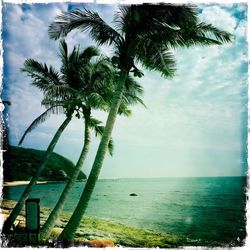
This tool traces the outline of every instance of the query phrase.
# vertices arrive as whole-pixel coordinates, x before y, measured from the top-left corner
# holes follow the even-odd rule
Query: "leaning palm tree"
[[[59,216],[62,210],[72,188],[76,180],[82,166],[87,155],[90,143],[90,129],[93,128],[96,135],[102,135],[104,127],[100,125],[100,122],[91,116],[91,111],[94,109],[99,109],[108,110],[111,104],[111,97],[114,92],[114,80],[116,79],[116,75],[111,64],[107,58],[100,59],[95,62],[91,63],[84,67],[80,75],[82,80],[84,90],[83,92],[79,91],[75,92],[69,87],[67,92],[73,92],[75,96],[68,98],[60,98],[60,96],[47,101],[47,105],[59,105],[63,102],[75,102],[75,100],[81,100],[81,104],[79,104],[85,122],[84,141],[84,145],[78,161],[75,168],[54,208],[40,231],[40,238],[45,239],[49,236],[55,224],[56,220]],[[142,90],[141,86],[135,82],[133,78],[129,78],[127,83],[126,98],[123,98],[119,109],[118,113],[127,116],[131,113],[127,106],[137,103],[143,103],[140,97]],[[109,142],[109,151],[112,156],[113,144],[112,139]]]
[[[41,89],[44,93],[45,99],[49,97],[56,97],[60,96],[65,98],[73,95],[65,91],[72,82],[74,82],[75,86],[80,86],[80,78],[79,74],[84,66],[90,63],[91,58],[99,55],[98,50],[94,47],[89,47],[80,53],[79,48],[74,47],[73,51],[68,58],[67,62],[63,62],[61,69],[61,76],[52,66],[48,67],[46,64],[42,64],[32,59],[27,59],[24,64],[22,71],[27,73],[32,79],[32,85],[33,85]],[[45,167],[62,133],[72,119],[72,115],[76,111],[76,115],[79,116],[79,113],[77,109],[79,104],[82,103],[78,100],[74,100],[70,102],[56,103],[47,107],[46,111],[36,118],[26,130],[19,143],[19,145],[22,143],[26,135],[30,132],[39,124],[45,121],[51,114],[56,113],[66,114],[66,118],[56,132],[47,149],[43,159],[29,183],[26,187],[19,200],[9,216],[4,223],[3,228],[3,233],[8,233],[8,232],[19,214],[23,207],[25,202]],[[60,42],[61,59],[63,57],[65,42]],[[73,68],[74,70],[69,70]]]
[[[115,29],[109,25],[95,12],[86,9],[82,10],[77,9],[57,16],[55,21],[49,26],[49,34],[52,39],[57,39],[68,34],[72,30],[77,29],[84,31],[89,31],[92,38],[100,45],[112,45],[114,50],[113,62],[120,69],[115,93],[113,97],[112,104],[106,123],[102,139],[99,145],[89,177],[77,206],[73,214],[68,223],[59,237],[59,240],[66,241],[71,241],[85,211],[97,181],[102,166],[114,125],[119,107],[124,93],[124,87],[128,76],[132,73],[136,76],[143,76],[142,72],[135,65],[137,61],[144,67],[149,70],[159,71],[163,76],[168,78],[173,77],[175,70],[175,62],[172,50],[178,47],[220,45],[231,41],[232,37],[230,33],[221,30],[211,25],[199,21],[196,6],[186,5],[172,5],[168,4],[154,5],[143,4],[141,5],[121,6],[114,17]]]
[[[38,167],[35,173],[26,187],[24,191],[9,216],[4,222],[2,232],[4,233],[8,233],[11,228],[17,217],[21,211],[24,205],[25,201],[28,197],[33,188],[41,174],[48,161],[50,156],[53,152],[54,148],[58,141],[62,133],[69,123],[71,119],[72,115],[72,111],[70,109],[70,111],[66,113],[66,118],[57,130],[50,143],[46,151],[41,164]],[[58,111],[53,111],[58,107],[54,107],[47,110],[34,121],[33,124],[36,124],[39,120],[39,122],[51,113],[53,112],[57,112]]]

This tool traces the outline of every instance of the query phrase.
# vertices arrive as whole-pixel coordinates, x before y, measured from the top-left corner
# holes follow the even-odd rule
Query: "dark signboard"
[[[27,199],[26,202],[26,230],[31,233],[34,232],[34,233],[39,231],[40,225],[40,199]]]

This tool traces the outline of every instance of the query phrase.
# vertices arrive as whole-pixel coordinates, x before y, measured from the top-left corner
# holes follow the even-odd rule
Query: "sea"
[[[148,230],[167,233],[186,238],[191,240],[204,242],[208,241],[228,244],[240,243],[246,238],[246,189],[247,177],[199,177],[197,178],[166,178],[124,179],[107,179],[99,180],[96,186],[85,216],[106,219],[113,222]],[[52,184],[36,185],[36,186],[30,197],[33,198],[40,198],[40,205],[53,208],[65,185],[65,183]],[[73,189],[65,207],[64,211],[69,212],[73,212],[79,198],[86,182],[77,182]],[[3,191],[4,195],[3,198],[14,200],[18,200],[25,186],[17,186],[13,187],[5,187]],[[137,194],[132,197],[131,194]]]

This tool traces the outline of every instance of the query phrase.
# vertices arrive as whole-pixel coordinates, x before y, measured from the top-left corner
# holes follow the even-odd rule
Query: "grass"
[[[33,175],[36,170],[36,167],[40,164],[44,157],[46,151],[31,149],[23,148],[19,147],[9,146],[7,152],[4,153],[4,162],[3,166],[4,176],[4,181],[28,181]],[[71,161],[64,157],[56,153],[52,153],[39,180],[42,181],[65,181],[71,174],[75,166]],[[80,172],[78,178],[79,179],[86,179],[86,175],[82,172]]]
[[[99,238],[105,238],[109,239],[113,241],[117,244],[122,246],[133,247],[172,247],[176,246],[180,243],[180,239],[171,235],[153,232],[131,227],[126,226],[121,224],[115,224],[101,219],[85,218],[81,223],[81,233],[77,232],[76,239],[79,237],[93,237],[93,232],[95,232],[94,237]]]
[[[222,247],[234,247],[235,243],[225,245],[223,242],[214,242],[210,240],[192,240],[187,237],[170,234],[163,232],[159,232],[132,227],[98,218],[83,218],[76,232],[74,240],[70,245],[60,245],[57,241],[57,237],[59,236],[70,217],[70,213],[63,212],[57,222],[48,241],[40,241],[39,246],[57,247],[80,246],[86,245],[90,242],[96,240],[100,242],[104,241],[112,242],[115,246],[142,248],[174,248],[186,246]],[[25,232],[25,213],[23,209],[16,222],[17,225],[15,230],[10,235],[2,236],[2,246],[6,247],[21,247],[28,246],[27,241],[27,236]],[[16,202],[13,201],[3,200],[1,206],[3,213],[8,214],[11,209],[15,206]],[[51,211],[49,208],[41,207],[40,214],[41,222],[41,226],[43,225],[48,216]]]
[[[152,231],[131,227],[121,224],[110,222],[110,221],[97,218],[83,218],[75,236],[74,242],[71,244],[76,246],[83,245],[92,240],[108,240],[114,242],[115,246],[134,247],[149,247],[172,248],[179,246],[195,245],[193,243],[186,240],[186,239],[165,233],[160,233]],[[50,241],[42,242],[39,244],[47,246],[56,246],[56,240],[67,222],[71,214],[63,212],[55,226],[53,232],[50,237]],[[23,226],[21,228],[17,226],[16,231],[11,234],[15,237],[8,237],[9,246],[14,246],[16,247],[25,246],[26,237]],[[3,211],[11,210],[14,206],[16,202],[4,200],[3,199],[2,206]],[[50,209],[42,207],[41,210],[41,224],[42,226],[49,214]],[[24,210],[22,210],[19,220],[19,225],[25,225]],[[3,240],[3,242],[7,242],[7,240]]]

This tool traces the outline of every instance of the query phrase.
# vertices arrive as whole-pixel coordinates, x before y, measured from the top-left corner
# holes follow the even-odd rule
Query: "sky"
[[[118,117],[113,132],[113,137],[115,145],[114,156],[106,155],[100,178],[148,177],[230,176],[237,176],[246,175],[247,167],[247,99],[248,62],[247,31],[247,5],[243,3],[233,4],[214,4],[198,4],[200,20],[205,21],[234,34],[235,38],[231,44],[209,47],[198,47],[186,49],[176,49],[174,53],[177,63],[177,69],[175,77],[171,80],[162,78],[158,72],[151,72],[143,69],[144,77],[136,80],[144,87],[144,94],[143,99],[147,108],[139,105],[132,107],[133,115],[129,117]],[[31,80],[20,70],[26,58],[32,58],[53,66],[59,70],[60,62],[58,55],[58,41],[50,40],[47,32],[48,26],[60,12],[83,7],[97,11],[104,20],[111,24],[113,14],[117,9],[117,5],[63,3],[35,4],[23,4],[3,3],[3,15],[2,32],[4,55],[3,82],[2,99],[7,99],[11,101],[11,106],[6,109],[5,118],[9,133],[9,138],[11,145],[17,145],[24,131],[35,118],[45,110],[41,105],[42,93],[36,88],[31,86]],[[54,151],[76,162],[82,148],[84,125],[83,121],[74,118],[61,137]],[[64,115],[54,115],[28,135],[23,144],[24,147],[45,150],[57,129],[64,119]],[[70,49],[77,43],[83,48],[93,44],[88,34],[73,30],[66,39]],[[92,165],[99,141],[92,133],[92,143],[90,151],[83,168],[84,172],[88,174]],[[94,115],[105,123],[107,114],[95,110]],[[108,54],[112,53],[111,48],[103,47],[102,52]]]

